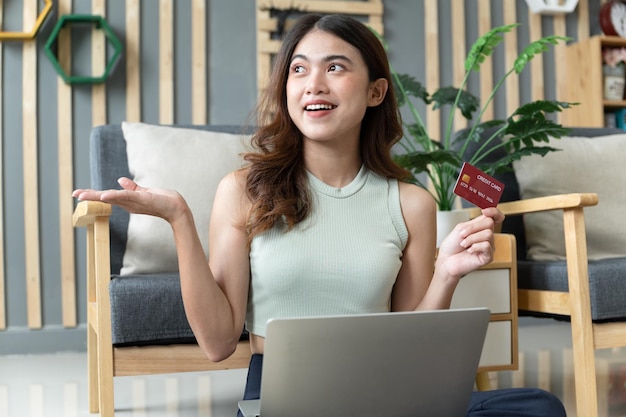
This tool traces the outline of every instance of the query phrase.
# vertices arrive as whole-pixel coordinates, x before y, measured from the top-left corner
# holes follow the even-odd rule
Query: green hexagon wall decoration
[[[26,41],[33,40],[36,36],[43,23],[48,15],[51,11],[53,4],[52,0],[44,0],[44,6],[41,11],[38,15],[33,27],[30,32],[2,31],[0,31],[0,41]]]
[[[102,16],[94,15],[67,14],[60,17],[44,47],[44,52],[57,72],[67,84],[79,84],[90,83],[95,84],[105,82],[121,55],[123,46],[107,22]],[[83,76],[68,74],[61,66],[53,49],[57,41],[60,32],[65,26],[74,24],[92,24],[97,29],[103,30],[108,43],[110,43],[114,50],[113,54],[107,63],[103,74],[95,76]],[[104,48],[106,54],[107,48]]]

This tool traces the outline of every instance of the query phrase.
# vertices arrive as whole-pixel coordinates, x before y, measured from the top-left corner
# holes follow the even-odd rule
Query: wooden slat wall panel
[[[132,122],[137,122],[141,121],[141,99],[140,76],[140,0],[126,0],[125,9],[126,20],[125,24],[126,36],[126,46],[125,50],[126,64],[126,120]]]
[[[565,74],[567,69],[566,66],[566,45],[562,43],[561,44],[554,46],[554,56],[555,74]],[[566,23],[564,15],[554,16],[554,34],[560,36],[566,37]],[[560,76],[562,77],[556,77],[556,96],[557,100],[563,100],[563,92],[568,88],[567,77]],[[561,117],[560,113],[557,120],[560,121]]]
[[[271,41],[270,33],[276,26],[275,22],[270,20],[270,14],[269,10],[265,10],[260,7],[261,5],[257,2],[256,14],[257,30],[257,37],[256,41],[257,45],[257,91],[260,92],[264,89],[268,82],[271,69],[271,54],[276,53],[278,49],[276,43]],[[269,27],[266,26],[266,30],[262,28],[263,22],[270,23]]]
[[[425,84],[428,91],[432,92],[440,86],[439,45],[438,8],[438,2],[429,1],[425,3],[424,8],[425,47],[425,56],[428,57],[428,63],[425,74],[426,79]],[[441,111],[429,111],[426,114],[425,120],[432,138],[436,139],[440,139],[440,123]]]
[[[380,34],[384,34],[384,29],[382,21],[383,15],[383,4],[382,0],[347,1],[325,0],[256,0],[257,51],[257,91],[261,92],[268,83],[271,66],[271,57],[278,52],[280,45],[280,40],[271,39],[270,33],[276,30],[277,24],[276,19],[271,18],[269,8],[280,9],[295,9],[315,13],[327,14],[336,13],[361,16],[367,16],[366,22]]]
[[[35,42],[25,42],[22,47],[23,51],[22,85],[23,91],[22,95],[23,111],[22,115],[23,143],[24,199],[25,265],[26,270],[27,312],[28,327],[32,329],[42,328],[41,277],[40,272],[39,210],[38,191],[39,191],[38,176],[37,86],[37,46]],[[24,0],[23,22],[24,30],[29,32],[37,18],[38,0]]]
[[[490,56],[486,58],[481,67],[480,76],[480,95],[481,103],[484,104],[492,90],[493,86],[493,72],[488,70],[488,68],[493,66],[493,57]],[[479,34],[484,34],[492,28],[491,19],[491,15],[490,0],[478,0],[478,8],[479,12],[478,19],[478,26]],[[493,102],[491,103],[484,112],[482,120],[489,120],[494,118]]]
[[[506,104],[507,112],[518,107],[520,103],[519,86],[519,76],[513,72],[506,82]],[[518,39],[516,30],[514,30],[505,37],[505,66],[506,70],[513,67],[514,62],[519,54],[517,45]],[[504,12],[504,24],[512,24],[517,22],[516,9],[516,0],[503,0]]]
[[[207,90],[206,67],[207,63],[206,52],[206,5],[205,0],[193,0],[192,5],[192,72],[191,76],[193,88],[192,91],[192,123],[197,124],[206,124],[207,120]]]
[[[58,157],[59,201],[59,228],[60,240],[59,244],[60,254],[62,306],[62,318],[64,327],[75,327],[78,321],[76,308],[77,304],[75,263],[73,255],[75,250],[74,235],[74,229],[72,223],[72,215],[74,204],[71,194],[73,187],[73,146],[72,88],[59,77],[57,81]],[[58,56],[59,62],[66,72],[70,74],[71,64],[71,36],[70,29],[66,28],[59,33],[58,46]],[[59,0],[58,13],[62,15],[71,13],[71,0]]]
[[[99,76],[104,74],[106,66],[106,38],[103,30],[98,29],[94,27],[92,31],[92,76]],[[106,124],[107,120],[106,93],[106,83],[92,85],[92,122],[94,126]],[[101,16],[106,18],[106,0],[92,0],[92,14]]]
[[[174,80],[173,55],[173,0],[160,0],[159,19],[159,96],[160,114],[159,121],[163,124],[170,124],[174,123],[174,92],[173,88]]]
[[[531,75],[531,100],[540,100],[544,98],[544,92],[545,88],[544,84],[543,67],[543,55],[541,54],[535,56],[530,63]],[[533,14],[529,9],[529,27],[530,39],[534,40],[539,39],[543,36],[541,24],[541,16],[537,14]]]
[[[256,5],[261,8],[267,7],[286,8],[294,8],[312,13],[335,13],[359,15],[381,15],[383,7],[381,0],[357,1],[312,0],[259,0]]]
[[[4,330],[7,326],[6,313],[6,299],[4,253],[4,192],[3,188],[4,180],[3,176],[4,168],[3,170],[4,153],[3,112],[2,103],[0,100],[0,330]],[[4,8],[3,0],[0,0],[0,31],[3,26],[4,16],[3,12]],[[0,72],[3,72],[3,50],[2,43],[0,43]],[[0,79],[0,97],[3,97],[3,85]]]
[[[582,40],[590,38],[589,18],[590,20],[589,9],[589,0],[579,0],[578,9],[578,17],[577,21],[578,29],[578,34],[577,36],[578,40]]]
[[[458,86],[462,84],[465,74],[464,65],[467,53],[465,42],[466,38],[465,11],[465,6],[463,1],[453,1],[451,4],[451,19],[452,41],[453,85]],[[457,111],[454,127],[456,131],[464,128],[468,125],[466,119],[462,117],[461,112]]]

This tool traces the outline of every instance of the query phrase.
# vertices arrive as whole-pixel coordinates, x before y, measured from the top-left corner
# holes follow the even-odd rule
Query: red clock
[[[618,36],[626,38],[626,3],[622,0],[610,0],[601,6],[599,15],[600,25],[604,34],[608,36]]]

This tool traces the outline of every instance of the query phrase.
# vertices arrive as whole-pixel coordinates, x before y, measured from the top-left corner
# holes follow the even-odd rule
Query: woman
[[[401,181],[408,173],[393,163],[389,150],[402,136],[400,117],[393,92],[386,54],[377,38],[364,25],[349,17],[306,15],[289,31],[276,58],[270,87],[259,102],[258,129],[253,138],[258,151],[244,156],[249,165],[225,177],[217,189],[210,227],[209,242],[211,253],[208,265],[189,209],[183,198],[174,191],[147,189],[124,177],[119,181],[124,190],[76,190],[73,195],[82,200],[98,200],[115,204],[131,212],[158,216],[170,222],[177,245],[183,298],[188,319],[201,348],[212,361],[223,360],[233,353],[245,321],[253,354],[244,399],[258,398],[266,321],[271,317],[284,317],[448,308],[458,281],[464,275],[490,262],[493,256],[493,227],[505,217],[495,208],[485,209],[480,217],[459,225],[442,243],[435,263],[435,203],[428,191]],[[555,396],[541,390],[519,389],[474,393],[468,414],[472,416],[565,416],[563,406]]]

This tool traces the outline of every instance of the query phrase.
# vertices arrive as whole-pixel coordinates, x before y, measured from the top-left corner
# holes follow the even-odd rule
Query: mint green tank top
[[[401,212],[398,180],[384,178],[362,167],[355,179],[343,188],[331,187],[308,173],[312,199],[312,210],[308,217],[288,232],[282,223],[252,239],[250,254],[251,280],[246,321],[247,331],[265,337],[266,323],[271,318],[386,312],[390,309],[391,292],[401,265],[402,254],[408,238],[408,232]]]

